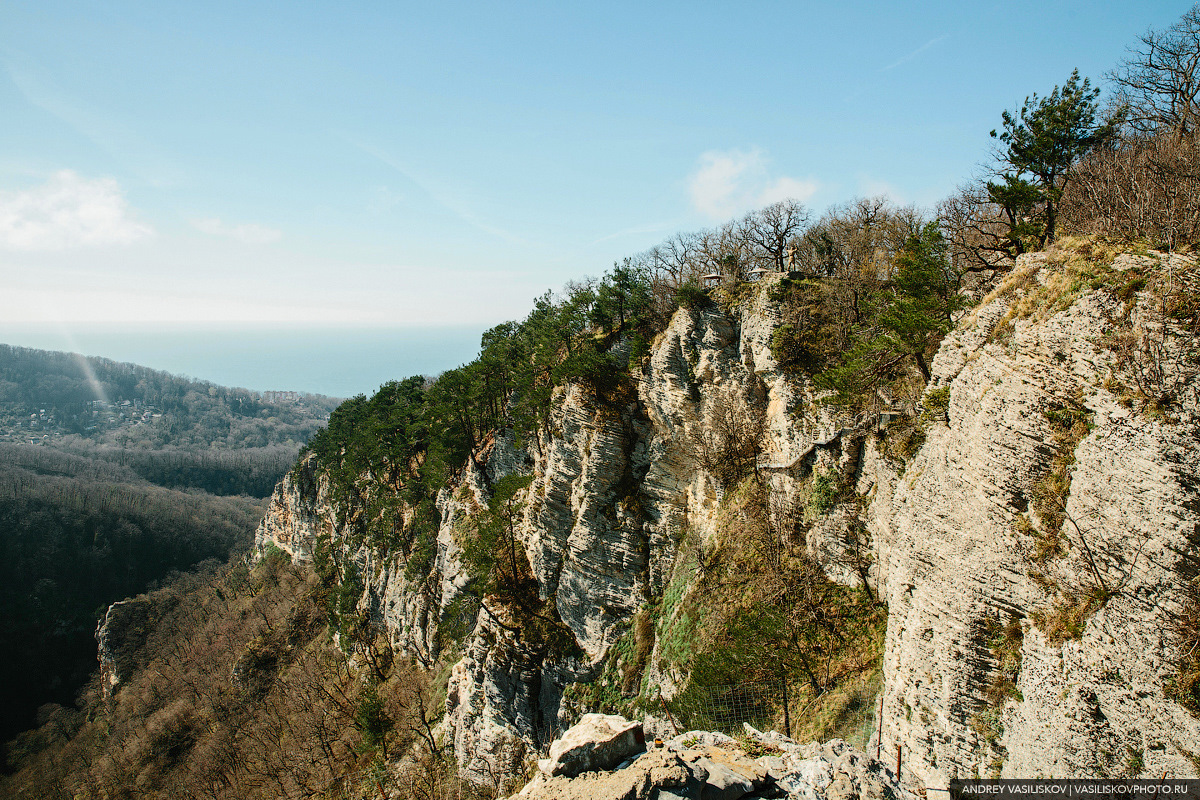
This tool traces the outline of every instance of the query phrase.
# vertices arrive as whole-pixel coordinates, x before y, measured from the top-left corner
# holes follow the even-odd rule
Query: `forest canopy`
[[[267,498],[293,463],[300,446],[325,420],[336,401],[318,396],[301,396],[296,403],[268,403],[257,393],[199,382],[138,366],[82,356],[0,345],[0,650],[5,651],[0,737],[5,738],[32,723],[34,709],[47,701],[69,703],[95,665],[95,626],[108,605],[208,559],[224,560],[247,549]]]
[[[120,465],[90,460],[44,448],[0,444],[0,648],[6,655],[0,664],[0,737],[5,738],[28,726],[38,705],[51,701],[70,705],[77,689],[95,668],[95,627],[108,604],[137,593],[175,571],[187,570],[207,559],[224,560],[247,549],[262,509],[261,502],[244,497],[216,497],[202,492],[171,490],[150,484]]]

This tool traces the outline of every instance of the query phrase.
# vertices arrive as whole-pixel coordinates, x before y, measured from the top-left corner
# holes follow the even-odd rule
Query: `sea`
[[[339,398],[373,394],[383,383],[416,375],[434,376],[475,359],[485,326],[425,327],[315,327],[248,325],[81,324],[77,325],[0,324],[0,343],[47,350],[75,352],[148,367],[220,385],[262,391],[272,390],[305,392]]]

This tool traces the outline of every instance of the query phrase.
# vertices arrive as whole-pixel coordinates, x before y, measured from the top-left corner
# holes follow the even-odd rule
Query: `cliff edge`
[[[1195,261],[1176,255],[1107,253],[1086,242],[1020,258],[1008,277],[944,339],[922,396],[881,395],[857,410],[831,407],[810,379],[781,367],[772,351],[789,313],[776,275],[697,308],[681,308],[634,372],[630,391],[603,396],[575,382],[554,390],[547,423],[531,441],[504,429],[495,432],[438,494],[435,547],[424,575],[353,535],[362,507],[332,501],[320,467],[310,456],[282,483],[257,534],[258,551],[276,546],[303,560],[328,547],[361,578],[355,607],[429,667],[451,656],[444,731],[465,774],[518,773],[588,706],[575,692],[609,674],[620,642],[625,698],[670,697],[685,688],[695,664],[678,662],[663,637],[668,594],[677,614],[706,569],[705,557],[730,546],[729,507],[737,493],[706,453],[706,441],[742,417],[754,424],[753,479],[796,511],[801,544],[831,580],[885,601],[888,625],[883,643],[882,744],[905,751],[905,769],[935,788],[955,777],[1197,775],[1200,722],[1178,680],[1200,540],[1197,367],[1192,320],[1198,284]],[[463,560],[464,537],[506,475],[525,475],[511,531],[528,562],[543,614],[569,637],[531,637],[493,597],[466,604],[472,584]],[[629,638],[649,608],[657,638]],[[828,503],[815,493],[834,479],[848,489]]]

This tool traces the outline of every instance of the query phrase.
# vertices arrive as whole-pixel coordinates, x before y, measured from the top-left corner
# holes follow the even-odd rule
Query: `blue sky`
[[[73,2],[4,0],[0,10],[0,322],[187,322],[373,325],[489,324],[524,315],[536,295],[584,275],[592,275],[678,231],[708,227],[783,196],[796,196],[818,213],[829,205],[884,191],[897,201],[930,207],[986,164],[999,114],[1032,92],[1047,93],[1075,68],[1097,81],[1143,31],[1172,24],[1190,5],[1178,2],[832,3],[531,3]]]

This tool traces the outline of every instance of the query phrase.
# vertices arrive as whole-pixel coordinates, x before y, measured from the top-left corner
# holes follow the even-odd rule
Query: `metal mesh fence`
[[[762,683],[748,683],[720,686],[689,688],[685,693],[665,703],[667,709],[680,730],[709,730],[732,734],[743,733],[743,722],[761,730],[775,729],[783,731],[786,726],[784,708],[786,688],[782,680]]]
[[[715,731],[734,736],[743,735],[745,722],[761,731],[775,731],[807,741],[840,738],[865,751],[878,730],[882,675],[874,672],[864,674],[814,698],[804,688],[777,681],[711,686],[690,686],[670,700],[656,694],[641,698],[630,706],[609,710],[598,708],[592,710],[623,714],[630,718],[654,718],[658,732],[701,730]],[[544,751],[552,741],[577,722],[586,709],[555,718],[552,724],[540,730]]]

